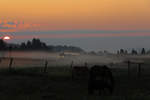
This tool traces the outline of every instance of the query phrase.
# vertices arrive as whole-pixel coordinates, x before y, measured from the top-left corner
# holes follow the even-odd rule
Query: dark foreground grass
[[[0,72],[0,100],[150,100],[150,79],[149,75],[143,76],[139,79],[138,78],[134,76],[129,79],[127,75],[127,69],[112,69],[114,77],[115,77],[115,89],[113,95],[106,95],[100,96],[97,94],[92,95],[88,95],[87,86],[88,88],[88,83],[86,79],[74,80],[71,79],[71,72],[69,68],[67,67],[49,67],[47,73],[42,73],[43,69],[40,67],[35,67],[31,68],[21,68],[16,69],[10,73],[7,69],[1,69]]]

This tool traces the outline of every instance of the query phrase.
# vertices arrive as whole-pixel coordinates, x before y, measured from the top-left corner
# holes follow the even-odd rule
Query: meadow
[[[9,59],[4,59],[0,64],[1,67],[0,72],[0,100],[149,100],[150,98],[150,73],[149,62],[149,58],[144,57],[134,57],[140,59],[138,58],[144,59],[145,62],[146,60],[146,64],[142,65],[142,71],[141,76],[139,79],[137,76],[137,65],[132,65],[130,77],[129,78],[128,73],[127,64],[123,63],[116,63],[111,66],[108,66],[111,68],[113,75],[115,79],[115,89],[112,95],[107,95],[103,94],[102,96],[99,96],[97,92],[93,95],[88,95],[88,80],[86,79],[82,79],[72,80],[71,76],[71,72],[70,63],[67,63],[61,66],[57,65],[51,65],[49,61],[48,67],[46,73],[43,72],[44,68],[44,61],[31,59],[29,60],[23,60],[23,61],[18,58],[14,60],[13,66],[13,70],[10,72],[8,68]],[[24,63],[27,62],[29,63]]]

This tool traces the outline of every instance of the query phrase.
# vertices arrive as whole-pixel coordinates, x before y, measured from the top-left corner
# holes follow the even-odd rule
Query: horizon
[[[86,52],[98,52],[96,53],[101,52],[102,52],[106,51],[110,53],[116,53],[122,49],[125,50],[127,50],[129,54],[132,50],[136,50],[139,54],[143,48],[146,50],[146,51],[150,51],[150,48],[144,48],[145,47],[137,48],[132,48],[134,47],[128,48],[120,48],[116,49],[118,48],[112,49],[106,49],[102,48],[104,49],[93,50],[89,50],[82,47],[77,46],[73,45],[65,45],[67,44],[62,45],[60,44],[56,45],[52,44],[48,44],[46,43],[46,45],[49,46],[66,46],[70,47],[71,46],[75,47],[80,48]],[[15,43],[9,41],[11,41],[11,37],[7,37],[6,35],[6,40],[4,36],[2,40],[5,41],[3,42],[10,44],[11,45],[15,44],[13,45],[21,45],[23,43],[27,44],[28,41],[32,42],[33,39],[38,39],[43,43],[44,43],[46,42],[44,42],[40,39],[38,38],[34,38],[21,42],[18,43],[18,42]]]

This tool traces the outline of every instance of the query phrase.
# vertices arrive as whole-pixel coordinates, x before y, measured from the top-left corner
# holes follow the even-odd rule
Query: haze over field
[[[16,51],[18,52],[11,52],[11,55],[9,52],[5,52],[1,53],[0,57],[10,57],[10,56],[14,58],[15,62],[14,64],[18,66],[20,65],[21,66],[25,66],[25,68],[28,64],[28,67],[33,66],[43,66],[45,62],[45,60],[48,60],[49,64],[49,66],[70,66],[73,60],[74,65],[84,65],[86,63],[90,66],[96,64],[104,64],[115,63],[119,63],[124,59],[117,58],[116,56],[108,55],[98,55],[82,54],[76,54],[72,53],[71,55],[71,53],[63,55],[60,55],[60,53],[56,53],[42,52],[31,51],[29,52],[25,52],[19,51],[21,52]],[[2,65],[7,66],[8,64],[9,63],[4,60],[6,59],[2,60],[1,65],[2,67]],[[9,62],[9,59],[8,60]],[[57,63],[58,62],[60,63]]]
[[[61,53],[41,52],[43,51],[12,51],[10,55],[10,52],[2,52],[0,53],[0,57],[6,57],[6,59],[2,59],[0,63],[1,67],[8,67],[8,65],[10,61],[9,57],[13,57],[14,59],[13,66],[16,67],[35,67],[44,67],[46,59],[48,62],[48,66],[53,67],[51,66],[61,67],[63,66],[70,67],[73,60],[73,66],[80,65],[80,66],[84,66],[86,62],[88,65],[88,67],[92,67],[91,66],[96,64],[101,65],[105,64],[109,66],[109,67],[113,66],[114,67],[125,68],[123,67],[127,68],[127,63],[125,66],[119,65],[117,64],[125,64],[124,62],[128,60],[139,62],[144,62],[145,64],[149,64],[150,56],[150,55],[125,55],[107,54],[101,54],[97,55],[93,54],[72,53],[66,52],[65,55],[61,55]]]

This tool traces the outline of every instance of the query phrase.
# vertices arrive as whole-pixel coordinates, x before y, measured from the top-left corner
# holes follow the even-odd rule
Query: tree
[[[145,54],[146,53],[145,48],[142,48],[141,54]]]
[[[39,41],[41,40],[37,38],[33,38],[31,45],[32,43],[32,49],[40,49],[40,50],[48,48],[47,47],[47,45],[43,42]]]
[[[5,50],[7,46],[7,45],[1,38],[0,40],[0,50]]]
[[[120,54],[124,54],[124,50],[122,49],[120,49]]]
[[[128,54],[128,51],[126,49],[124,53],[127,54]]]
[[[22,49],[26,49],[26,45],[23,41],[23,43],[21,43],[20,48]]]
[[[131,54],[136,55],[138,54],[136,50],[132,49],[132,50]]]
[[[120,52],[121,51],[117,50],[117,54],[120,54]]]
[[[28,49],[32,49],[32,43],[29,41],[28,40],[26,45]]]

